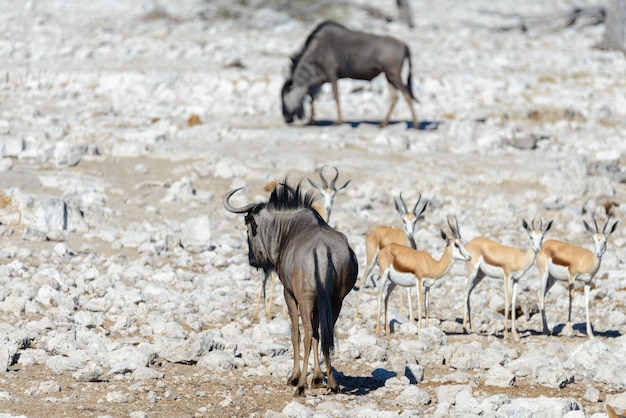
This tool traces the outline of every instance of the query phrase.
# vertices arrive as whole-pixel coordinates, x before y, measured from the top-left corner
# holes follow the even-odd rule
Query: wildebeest
[[[322,386],[323,378],[319,363],[318,345],[321,335],[321,346],[326,366],[328,388],[336,392],[339,388],[332,373],[330,353],[334,346],[334,327],[339,315],[343,300],[355,284],[358,272],[357,260],[344,235],[329,226],[312,207],[313,193],[304,193],[299,184],[294,187],[285,182],[279,184],[271,193],[268,202],[247,204],[241,207],[233,207],[228,201],[239,189],[230,190],[224,197],[223,204],[229,212],[244,214],[247,227],[250,265],[267,271],[276,271],[284,287],[284,296],[290,316],[294,354],[294,368],[288,383],[296,386],[295,395],[302,394],[307,385],[307,374],[309,355],[313,349],[314,364],[312,385]],[[302,369],[300,365],[300,341],[299,316],[302,320],[304,335],[304,352]]]
[[[397,89],[401,92],[410,108],[414,128],[418,127],[416,113],[411,100],[417,100],[414,96],[412,90],[411,60],[409,47],[404,43],[392,37],[353,31],[333,21],[325,21],[317,26],[307,38],[301,51],[292,56],[290,73],[281,90],[283,116],[287,123],[292,123],[295,117],[301,120],[304,116],[303,101],[307,95],[311,97],[311,112],[309,123],[314,123],[314,111],[313,102],[323,83],[331,82],[333,96],[337,106],[337,124],[342,123],[342,114],[338,95],[337,82],[339,78],[350,78],[370,81],[381,73],[384,73],[390,86],[391,98],[390,107],[380,126],[386,126],[397,101]]]

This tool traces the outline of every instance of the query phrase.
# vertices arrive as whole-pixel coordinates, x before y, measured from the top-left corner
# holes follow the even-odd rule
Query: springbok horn
[[[412,213],[416,213],[417,207],[418,205],[421,200],[421,194],[420,192],[417,200],[412,210]]]
[[[456,231],[454,226],[452,225],[451,221],[451,217],[449,216],[448,215],[447,220],[448,224],[454,237],[457,238],[458,238],[458,231]]]
[[[609,211],[606,222],[602,230],[603,233],[605,233],[605,231],[609,223],[611,217],[611,213]]]
[[[224,195],[223,204],[224,208],[230,212],[235,213],[246,213],[256,205],[256,203],[250,203],[242,207],[238,208],[233,207],[229,202],[230,197],[240,190],[244,188],[242,187],[235,189],[230,191]]]
[[[408,209],[404,200],[402,196],[402,191],[399,195],[399,199],[402,205],[404,212],[404,213],[408,213]]]
[[[595,212],[592,216],[592,218],[594,222],[596,232],[599,232],[599,228],[597,222],[595,218]]]
[[[461,239],[459,226],[458,225],[458,219],[455,217],[453,217],[455,222],[455,226],[452,225],[450,219],[452,217],[448,216],[448,223],[453,234],[456,239]]]
[[[323,172],[326,165],[323,165],[320,169],[320,170],[319,174],[322,181],[322,187],[323,189],[327,189],[328,188],[328,184],[326,179],[324,176]]]
[[[333,166],[332,167],[335,171],[335,175],[333,179],[331,180],[330,187],[331,189],[335,189],[335,185],[336,181],[337,180],[339,175],[339,171],[338,171],[337,167]]]

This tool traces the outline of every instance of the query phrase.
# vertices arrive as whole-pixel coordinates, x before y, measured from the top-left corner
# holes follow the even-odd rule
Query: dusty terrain
[[[248,268],[243,219],[223,211],[222,195],[232,187],[246,186],[239,201],[265,199],[264,183],[286,177],[295,182],[316,175],[322,164],[336,165],[351,185],[337,197],[331,223],[347,235],[363,270],[365,234],[379,224],[401,225],[391,202],[401,191],[410,202],[420,193],[432,202],[416,236],[419,246],[439,255],[444,245],[438,234],[448,215],[457,215],[465,241],[481,234],[521,248],[527,245],[520,219],[554,219],[549,237],[592,248],[581,220],[595,214],[604,223],[607,208],[623,223],[626,170],[626,62],[621,54],[593,49],[603,27],[581,25],[561,30],[541,26],[526,33],[493,29],[515,21],[509,13],[551,13],[575,6],[569,2],[530,2],[521,9],[516,1],[414,2],[416,28],[379,19],[358,8],[333,8],[299,21],[254,1],[247,6],[189,0],[182,2],[28,2],[0,11],[0,158],[0,225],[2,229],[0,292],[0,342],[19,340],[21,330],[29,334],[0,376],[0,415],[37,417],[46,416],[259,416],[395,416],[470,416],[469,411],[438,399],[439,386],[468,385],[478,403],[496,394],[511,399],[570,399],[580,403],[582,416],[600,415],[607,397],[624,395],[626,381],[605,380],[601,363],[582,370],[576,355],[586,343],[582,288],[576,288],[573,315],[576,337],[562,335],[567,313],[567,292],[557,283],[548,296],[548,319],[556,335],[542,336],[540,314],[518,320],[521,342],[502,339],[503,298],[500,281],[485,280],[473,295],[474,317],[481,335],[464,335],[461,325],[465,270],[458,264],[431,294],[431,325],[446,332],[447,342],[423,352],[424,380],[418,384],[432,399],[421,405],[403,403],[398,388],[410,351],[402,343],[418,341],[417,329],[394,303],[390,315],[399,332],[373,339],[380,350],[371,354],[353,338],[374,338],[377,288],[366,287],[358,320],[353,318],[356,291],[347,296],[337,330],[338,349],[333,361],[342,393],[311,390],[296,402],[309,410],[284,409],[295,401],[285,379],[291,366],[289,337],[271,330],[283,328],[281,287],[275,289],[272,320],[253,318],[259,274]],[[387,108],[388,92],[383,78],[369,83],[344,80],[340,85],[345,124],[332,126],[336,108],[326,87],[315,106],[319,120],[316,126],[285,125],[280,114],[279,92],[289,60],[318,21],[331,16],[355,28],[390,34],[406,41],[412,49],[420,129],[407,129],[410,112],[400,100],[388,129],[376,126]],[[621,223],[612,238],[592,290],[592,319],[599,344],[613,360],[624,357],[626,325],[626,234]],[[562,388],[516,369],[513,386],[485,386],[486,368],[465,368],[448,364],[465,344],[477,350],[502,349],[503,363],[532,356],[556,359],[571,378]],[[198,358],[176,362],[157,355],[170,344],[210,331],[223,334],[230,367],[200,367]],[[32,232],[40,225],[26,223],[24,195],[61,198],[84,219],[84,225],[59,231]],[[164,374],[157,378],[135,379],[132,372],[109,373],[115,363],[101,352],[144,345],[156,346],[149,367]],[[58,372],[46,362],[52,355],[96,362],[104,370],[95,381],[81,381],[69,370]],[[208,216],[207,249],[198,253],[183,247],[182,223]],[[519,303],[524,308],[537,306],[538,277],[534,267],[520,287]],[[102,319],[81,326],[77,313],[90,312]],[[58,300],[40,298],[43,285],[53,286]],[[279,353],[273,357],[263,352],[265,342]],[[74,336],[68,347],[50,343]],[[226,335],[235,324],[241,327],[240,336]],[[162,321],[177,328],[158,329]],[[249,345],[250,333],[262,335]]]

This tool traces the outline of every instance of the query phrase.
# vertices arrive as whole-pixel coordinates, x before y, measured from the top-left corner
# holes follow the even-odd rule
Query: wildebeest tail
[[[333,310],[333,302],[334,298],[339,296],[334,294],[336,292],[335,279],[336,270],[333,264],[332,256],[330,248],[326,247],[326,258],[323,262],[318,256],[318,252],[314,252],[316,285],[318,302],[318,310],[320,325],[320,340],[323,356],[329,356],[334,347],[334,334],[335,316]]]
[[[414,95],[412,85],[412,70],[410,49],[407,45],[405,48],[405,53],[403,67],[403,73],[405,70],[405,65],[407,66],[406,70],[409,72],[406,78],[406,86],[410,96],[414,100],[419,103],[419,101]]]

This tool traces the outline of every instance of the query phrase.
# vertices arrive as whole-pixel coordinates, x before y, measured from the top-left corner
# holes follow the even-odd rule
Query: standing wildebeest
[[[290,316],[294,354],[294,368],[288,383],[296,386],[295,395],[302,394],[306,386],[309,355],[312,347],[314,362],[312,385],[321,386],[324,378],[319,364],[318,343],[321,335],[321,345],[326,367],[328,388],[335,392],[339,389],[332,372],[330,354],[334,346],[334,327],[339,315],[343,300],[355,284],[358,272],[357,260],[344,235],[329,226],[312,207],[313,197],[311,193],[304,194],[299,186],[293,187],[285,183],[279,184],[272,192],[267,203],[250,203],[238,208],[232,206],[228,201],[239,189],[232,190],[224,196],[223,205],[229,212],[245,214],[248,238],[250,264],[265,271],[276,271],[284,287],[284,296]],[[304,352],[302,369],[300,365],[300,341],[299,316],[302,320],[304,335]]]
[[[293,122],[294,116],[300,119],[304,117],[303,101],[308,94],[311,98],[311,109],[310,124],[314,123],[314,113],[313,102],[323,83],[330,82],[332,86],[333,96],[337,106],[337,124],[343,122],[336,81],[341,78],[361,79],[369,81],[383,72],[390,84],[391,100],[390,107],[380,126],[386,126],[397,101],[397,90],[401,91],[411,111],[413,127],[418,128],[417,119],[412,100],[417,100],[412,93],[412,84],[410,50],[406,44],[390,36],[381,36],[350,30],[335,22],[327,21],[317,26],[307,39],[301,51],[291,57],[292,64],[289,78],[285,82],[281,92],[283,115],[287,123]]]

